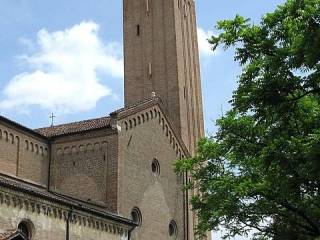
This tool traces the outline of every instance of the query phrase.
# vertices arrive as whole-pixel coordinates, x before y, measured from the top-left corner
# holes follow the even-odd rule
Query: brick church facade
[[[0,239],[59,240],[105,239],[112,240],[132,239],[137,240],[163,240],[168,239],[193,240],[196,219],[188,204],[192,193],[182,192],[182,186],[188,179],[187,175],[176,175],[173,170],[173,163],[176,159],[188,157],[194,154],[197,140],[204,135],[200,76],[194,0],[123,0],[124,18],[125,106],[105,117],[38,129],[30,129],[0,116]]]

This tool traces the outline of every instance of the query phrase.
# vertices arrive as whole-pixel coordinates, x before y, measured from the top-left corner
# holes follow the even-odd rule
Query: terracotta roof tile
[[[0,240],[5,240],[9,238],[12,234],[14,234],[15,231],[8,231],[6,232],[1,232],[0,235]]]
[[[107,116],[99,118],[86,120],[82,121],[64,124],[59,125],[51,127],[47,127],[35,129],[31,129],[24,126],[18,123],[8,119],[0,115],[0,121],[3,121],[9,124],[13,125],[26,131],[39,137],[43,138],[47,140],[47,138],[70,134],[74,133],[78,133],[84,131],[98,129],[110,126],[110,121],[111,117]],[[119,117],[124,117],[151,105],[157,103],[162,102],[158,96],[156,96],[151,98],[143,100],[131,105],[124,108],[121,108],[111,113],[110,115],[115,114]]]
[[[107,127],[110,125],[110,117],[101,117],[103,118],[99,118],[87,120],[76,122],[59,125],[50,127],[35,129],[35,131],[47,137],[53,137],[63,135],[85,131]]]
[[[71,134],[85,131],[97,129],[110,126],[110,116],[105,117],[86,120],[78,122],[69,123],[55,126],[36,129],[34,131],[46,137],[55,137],[63,135]],[[130,114],[133,112],[146,105],[161,101],[159,97],[154,97],[152,98],[146,99],[138,102],[125,108],[119,109],[110,114],[119,114],[123,115]]]
[[[0,240],[9,240],[19,235],[20,234],[22,234],[17,230],[7,230],[9,231],[1,232],[0,233]]]

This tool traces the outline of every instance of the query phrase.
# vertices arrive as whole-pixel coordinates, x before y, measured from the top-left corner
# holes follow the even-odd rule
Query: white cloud
[[[123,60],[121,52],[122,46],[118,43],[111,43],[105,44],[99,37],[99,25],[91,21],[84,21],[77,25],[63,31],[49,32],[43,29],[38,32],[36,45],[37,51],[31,55],[20,56],[19,61],[26,64],[30,67],[30,71],[22,73],[13,77],[9,82],[3,91],[3,99],[0,103],[0,108],[8,110],[17,109],[25,109],[34,105],[47,109],[60,112],[73,112],[86,111],[95,107],[97,102],[103,97],[114,95],[110,87],[106,86],[111,84],[107,82],[103,84],[99,76],[109,76],[109,78],[123,78]],[[24,40],[21,42],[31,44],[31,42]]]
[[[198,30],[198,38],[199,52],[201,57],[205,57],[212,56],[216,54],[218,50],[212,51],[212,46],[213,45],[209,44],[208,39],[213,36],[216,35],[211,31],[206,31],[203,29],[199,27],[198,26],[197,32]]]

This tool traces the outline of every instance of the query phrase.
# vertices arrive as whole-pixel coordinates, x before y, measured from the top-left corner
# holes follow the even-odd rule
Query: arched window
[[[131,217],[132,221],[138,225],[139,226],[141,226],[142,222],[142,215],[140,210],[138,209],[140,208],[134,207],[131,212]]]
[[[160,174],[160,164],[157,159],[154,158],[151,164],[151,168],[152,172],[155,176],[159,176]]]
[[[24,236],[29,238],[29,229],[26,223],[25,222],[21,222],[18,227],[18,228]]]
[[[18,226],[18,229],[22,235],[28,239],[30,239],[31,240],[33,235],[34,228],[33,224],[29,221],[28,220],[24,220],[20,222]]]
[[[178,230],[176,222],[173,220],[172,220],[169,225],[168,231],[169,233],[170,239],[176,239],[178,234]]]

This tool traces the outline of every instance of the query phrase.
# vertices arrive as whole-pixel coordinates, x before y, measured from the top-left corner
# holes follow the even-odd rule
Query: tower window
[[[188,4],[184,3],[184,16],[187,17],[187,5]]]
[[[149,77],[152,77],[152,62],[149,62],[148,67],[148,71]]]
[[[157,159],[153,159],[151,166],[152,173],[156,176],[159,176],[160,174],[160,165]]]
[[[140,36],[140,25],[137,25],[136,28],[136,35],[139,36]]]
[[[148,15],[149,13],[150,7],[149,0],[146,0],[146,9]]]

